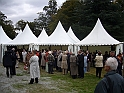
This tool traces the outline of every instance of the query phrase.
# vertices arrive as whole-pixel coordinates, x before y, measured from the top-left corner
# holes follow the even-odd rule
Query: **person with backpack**
[[[106,74],[102,80],[98,83],[94,91],[94,93],[124,93],[124,78],[119,74],[118,74],[116,70],[117,70],[118,64],[117,59],[113,57],[109,57],[105,63],[105,64],[104,68],[107,73]]]

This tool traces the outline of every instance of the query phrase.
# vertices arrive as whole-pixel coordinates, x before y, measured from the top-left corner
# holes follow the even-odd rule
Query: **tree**
[[[49,26],[52,19],[51,19],[53,15],[55,15],[57,11],[57,4],[56,0],[49,0],[48,5],[49,6],[45,6],[43,9],[43,12],[36,13],[39,15],[38,18],[37,17],[34,21],[35,25],[35,30],[34,28],[35,32],[36,32],[40,33],[44,27],[47,33],[48,32],[49,34],[50,31]]]
[[[9,38],[10,37],[12,40],[15,36],[15,32],[13,31],[14,29],[13,22],[10,20],[6,20],[7,18],[7,16],[0,11],[0,24],[3,28],[3,29]]]
[[[26,22],[25,21],[21,19],[21,20],[18,21],[15,25],[15,29],[22,30],[23,32],[25,25],[26,27]]]

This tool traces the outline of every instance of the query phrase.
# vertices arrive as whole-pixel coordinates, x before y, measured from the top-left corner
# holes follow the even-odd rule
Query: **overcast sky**
[[[11,20],[15,23],[14,24],[18,21],[22,19],[26,21],[33,21],[36,17],[37,19],[38,15],[37,13],[43,11],[43,7],[49,4],[48,3],[49,0],[0,0],[0,11],[2,11],[2,13],[3,13],[7,16],[7,20]],[[58,7],[61,7],[59,6],[63,5],[61,4],[67,0],[56,0],[57,2]]]

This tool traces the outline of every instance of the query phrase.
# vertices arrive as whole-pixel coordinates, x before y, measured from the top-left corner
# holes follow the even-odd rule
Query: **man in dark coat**
[[[4,56],[3,57],[3,66],[6,67],[6,73],[7,77],[11,77],[12,79],[12,56],[11,51],[6,51]]]
[[[107,72],[105,76],[97,85],[95,89],[94,93],[124,93],[124,78],[120,75],[117,73],[116,74],[116,70],[118,65],[117,59],[113,57],[110,57],[110,59],[109,57],[105,63],[105,71]]]
[[[84,56],[80,50],[77,56],[78,69],[79,78],[84,78]]]
[[[16,59],[17,59],[15,50],[16,49],[12,48],[12,71],[13,75],[16,75],[16,66],[15,68],[16,63]]]

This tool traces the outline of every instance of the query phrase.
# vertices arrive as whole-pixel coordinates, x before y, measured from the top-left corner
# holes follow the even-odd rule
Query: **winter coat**
[[[75,55],[71,55],[70,58],[70,67],[71,75],[77,75],[78,73],[78,67],[76,63],[76,56]]]
[[[48,60],[48,64],[53,65],[54,60],[55,60],[53,55],[52,54],[48,54],[47,59]]]
[[[45,53],[42,53],[41,56],[42,56],[41,61],[41,66],[46,66],[45,57]]]
[[[95,67],[103,67],[103,56],[98,56],[100,55],[96,56],[97,57],[93,60],[97,61],[95,63]]]
[[[29,61],[30,67],[30,77],[32,78],[36,78],[36,77],[40,78],[40,74],[39,63],[38,64],[39,59],[38,56],[35,55],[31,57]]]
[[[58,57],[57,66],[60,67],[61,67],[61,64],[62,60],[60,60],[62,56],[62,53],[60,53]]]
[[[78,54],[77,57],[77,61],[79,65],[79,67],[84,67],[84,55],[82,54]]]
[[[67,55],[62,55],[62,59],[61,68],[63,69],[67,69],[68,68],[67,59]]]
[[[3,66],[5,67],[9,67],[13,65],[12,62],[13,64],[12,59],[12,52],[8,51],[6,51],[4,56],[3,57]]]
[[[105,75],[105,76],[97,85],[95,89],[94,93],[110,93],[109,89],[113,91],[111,92],[113,93],[124,93],[124,78],[120,75],[117,73],[115,72],[117,71],[111,71],[109,72]],[[105,77],[109,77],[110,81],[107,81],[109,80]],[[111,86],[111,89],[110,88]]]

